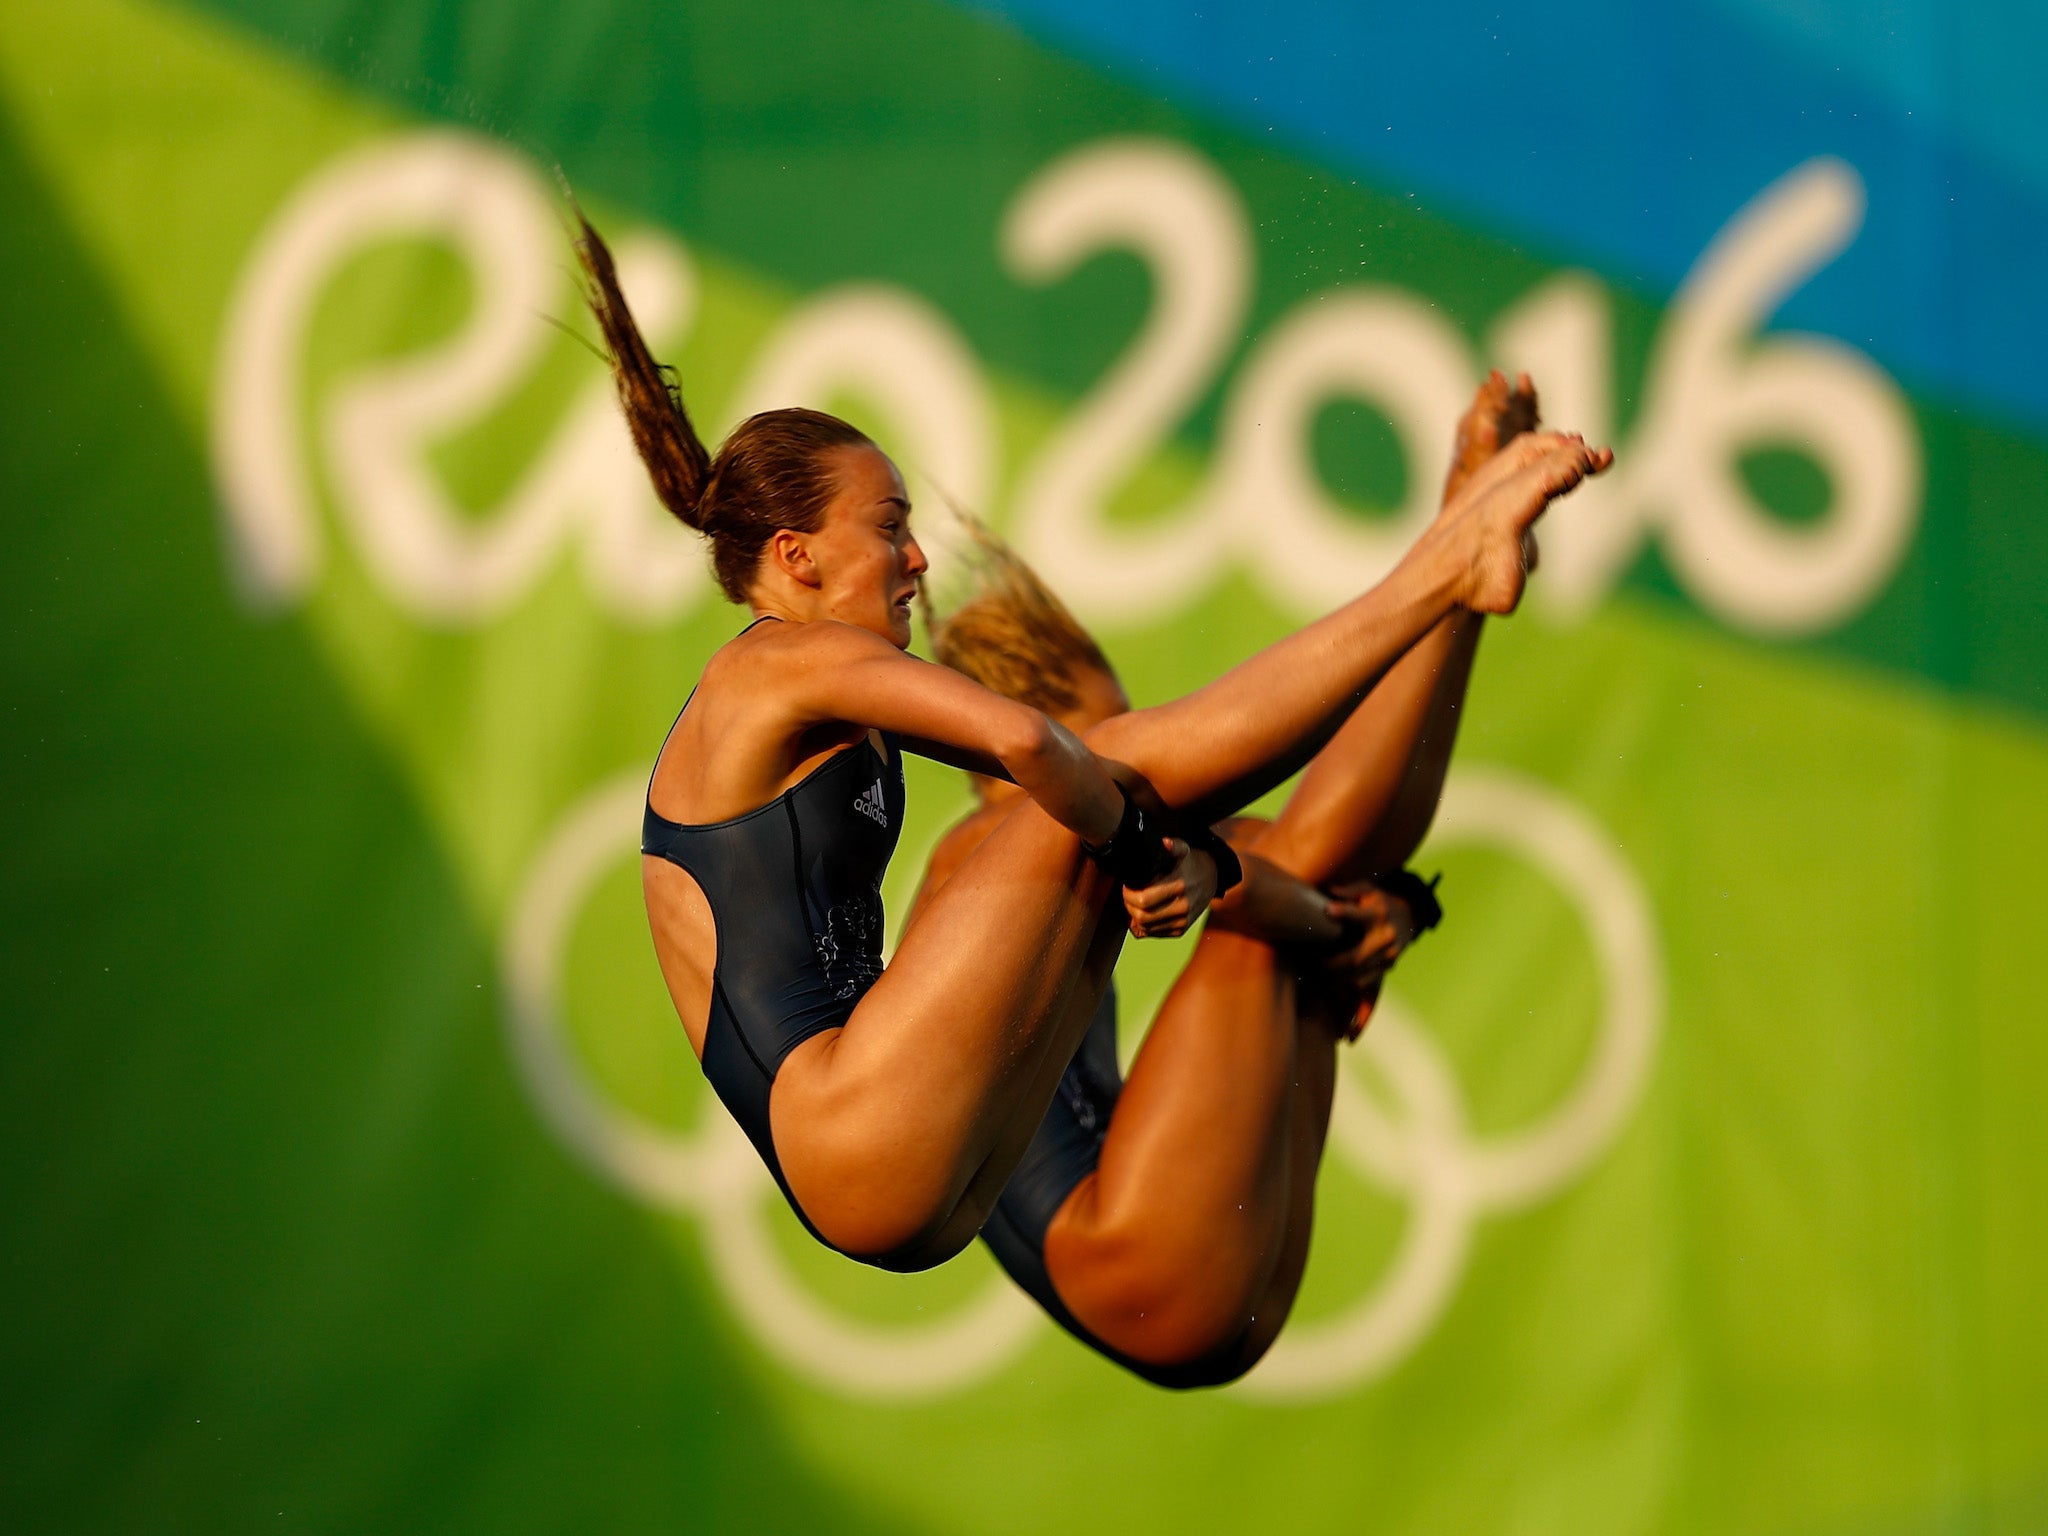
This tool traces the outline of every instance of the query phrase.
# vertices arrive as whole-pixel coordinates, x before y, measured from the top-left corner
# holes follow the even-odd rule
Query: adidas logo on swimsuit
[[[881,782],[877,780],[853,802],[853,808],[885,829],[888,825],[888,817],[884,802]]]

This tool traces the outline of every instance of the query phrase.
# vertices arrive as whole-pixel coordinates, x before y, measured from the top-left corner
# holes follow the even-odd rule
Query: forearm
[[[850,625],[827,621],[801,625],[807,646],[789,698],[798,724],[843,721],[894,731],[910,749],[972,771],[1009,779],[1055,819],[1090,843],[1104,843],[1116,832],[1125,800],[1109,770],[1079,738],[1038,710],[982,687],[959,673],[903,654],[884,640]]]
[[[1238,847],[1243,869],[1243,880],[1208,908],[1212,925],[1275,945],[1331,943],[1345,936],[1343,927],[1329,913],[1326,895],[1270,861]]]
[[[1011,779],[1053,818],[1091,844],[1105,844],[1116,831],[1123,810],[1124,794],[1113,777],[1091,750],[1069,730],[1034,710],[1035,722],[998,756]]]

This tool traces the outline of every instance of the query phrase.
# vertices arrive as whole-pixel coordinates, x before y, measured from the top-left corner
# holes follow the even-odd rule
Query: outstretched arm
[[[794,679],[787,697],[803,724],[842,721],[899,734],[907,748],[963,768],[1014,782],[1058,821],[1090,843],[1103,844],[1117,830],[1124,797],[1111,773],[1077,737],[1041,712],[982,687],[958,672],[909,656],[879,636],[857,626],[821,621],[801,626],[800,651],[779,659]]]

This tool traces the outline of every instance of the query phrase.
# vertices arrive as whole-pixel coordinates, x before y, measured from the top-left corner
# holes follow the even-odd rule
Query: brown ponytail
[[[1113,678],[1116,674],[1100,648],[1075,617],[1010,547],[977,519],[957,508],[953,510],[973,545],[968,557],[975,569],[973,595],[942,619],[927,599],[923,612],[932,640],[934,659],[1000,694],[1052,715],[1075,708],[1081,700],[1075,684],[1080,673],[1091,668]]]
[[[780,529],[815,532],[837,487],[828,456],[835,449],[874,446],[866,434],[838,417],[797,406],[752,415],[731,433],[715,456],[708,453],[685,408],[674,370],[654,360],[626,303],[609,249],[578,209],[576,250],[587,281],[585,296],[601,330],[632,439],[660,500],[675,517],[710,539],[715,574],[728,600],[743,603],[767,541]]]

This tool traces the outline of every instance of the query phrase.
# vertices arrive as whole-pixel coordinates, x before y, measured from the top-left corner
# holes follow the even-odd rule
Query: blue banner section
[[[1959,8],[1912,0],[1837,15],[1820,5],[1582,0],[1530,10],[1330,6],[1314,0],[1229,0],[1194,10],[1162,0],[968,0],[1058,44],[1083,49],[1155,88],[1220,109],[1447,212],[1660,295],[1674,288],[1709,237],[1759,188],[1814,155],[1839,155],[1859,171],[1869,194],[1866,226],[1845,255],[1786,303],[1779,324],[1837,335],[1869,351],[1912,383],[2038,427],[2048,425],[2048,304],[2041,299],[2037,252],[2048,246],[2048,108],[2022,78],[2048,55],[2048,11],[2014,2]]]

